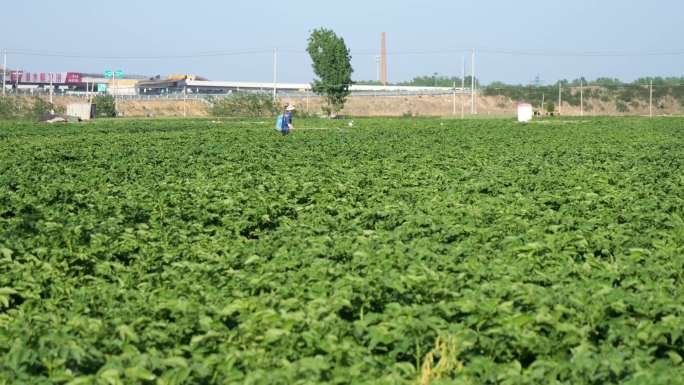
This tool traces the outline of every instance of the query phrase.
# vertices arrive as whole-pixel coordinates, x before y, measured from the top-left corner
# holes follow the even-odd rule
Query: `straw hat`
[[[290,106],[289,104],[286,108],[287,111],[292,111],[296,110],[296,107],[295,106],[290,104]]]

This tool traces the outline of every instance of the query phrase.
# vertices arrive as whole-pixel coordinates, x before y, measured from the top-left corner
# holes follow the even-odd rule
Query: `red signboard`
[[[72,83],[82,83],[82,75],[79,73],[67,72],[66,74],[66,78],[65,83],[69,84]]]

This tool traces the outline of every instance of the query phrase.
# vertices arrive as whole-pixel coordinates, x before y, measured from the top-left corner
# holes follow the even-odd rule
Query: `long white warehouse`
[[[267,91],[275,89],[279,92],[306,92],[311,91],[311,85],[306,83],[278,83],[254,82],[211,81],[184,79],[177,80],[161,80],[145,81],[139,82],[137,86],[140,94],[151,94],[180,92],[184,90],[193,93],[223,93],[235,91]],[[404,92],[445,93],[454,92],[454,88],[448,87],[425,87],[403,86],[361,85],[353,85],[349,88],[353,92],[395,92],[399,93]],[[456,93],[469,92],[468,89],[463,89],[457,88]]]

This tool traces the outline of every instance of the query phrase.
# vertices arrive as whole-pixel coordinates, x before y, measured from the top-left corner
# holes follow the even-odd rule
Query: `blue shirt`
[[[292,124],[293,117],[291,112],[288,111],[284,113],[283,125],[286,127],[291,124]]]
[[[291,112],[287,111],[289,112],[284,112],[283,114],[278,116],[276,127],[278,130],[284,134],[287,134],[289,131],[289,127],[292,123],[292,116]]]

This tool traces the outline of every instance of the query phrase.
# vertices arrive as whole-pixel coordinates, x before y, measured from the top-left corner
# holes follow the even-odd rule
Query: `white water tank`
[[[518,122],[522,122],[524,123],[528,122],[532,120],[534,114],[533,110],[533,106],[531,104],[523,103],[518,105]]]

